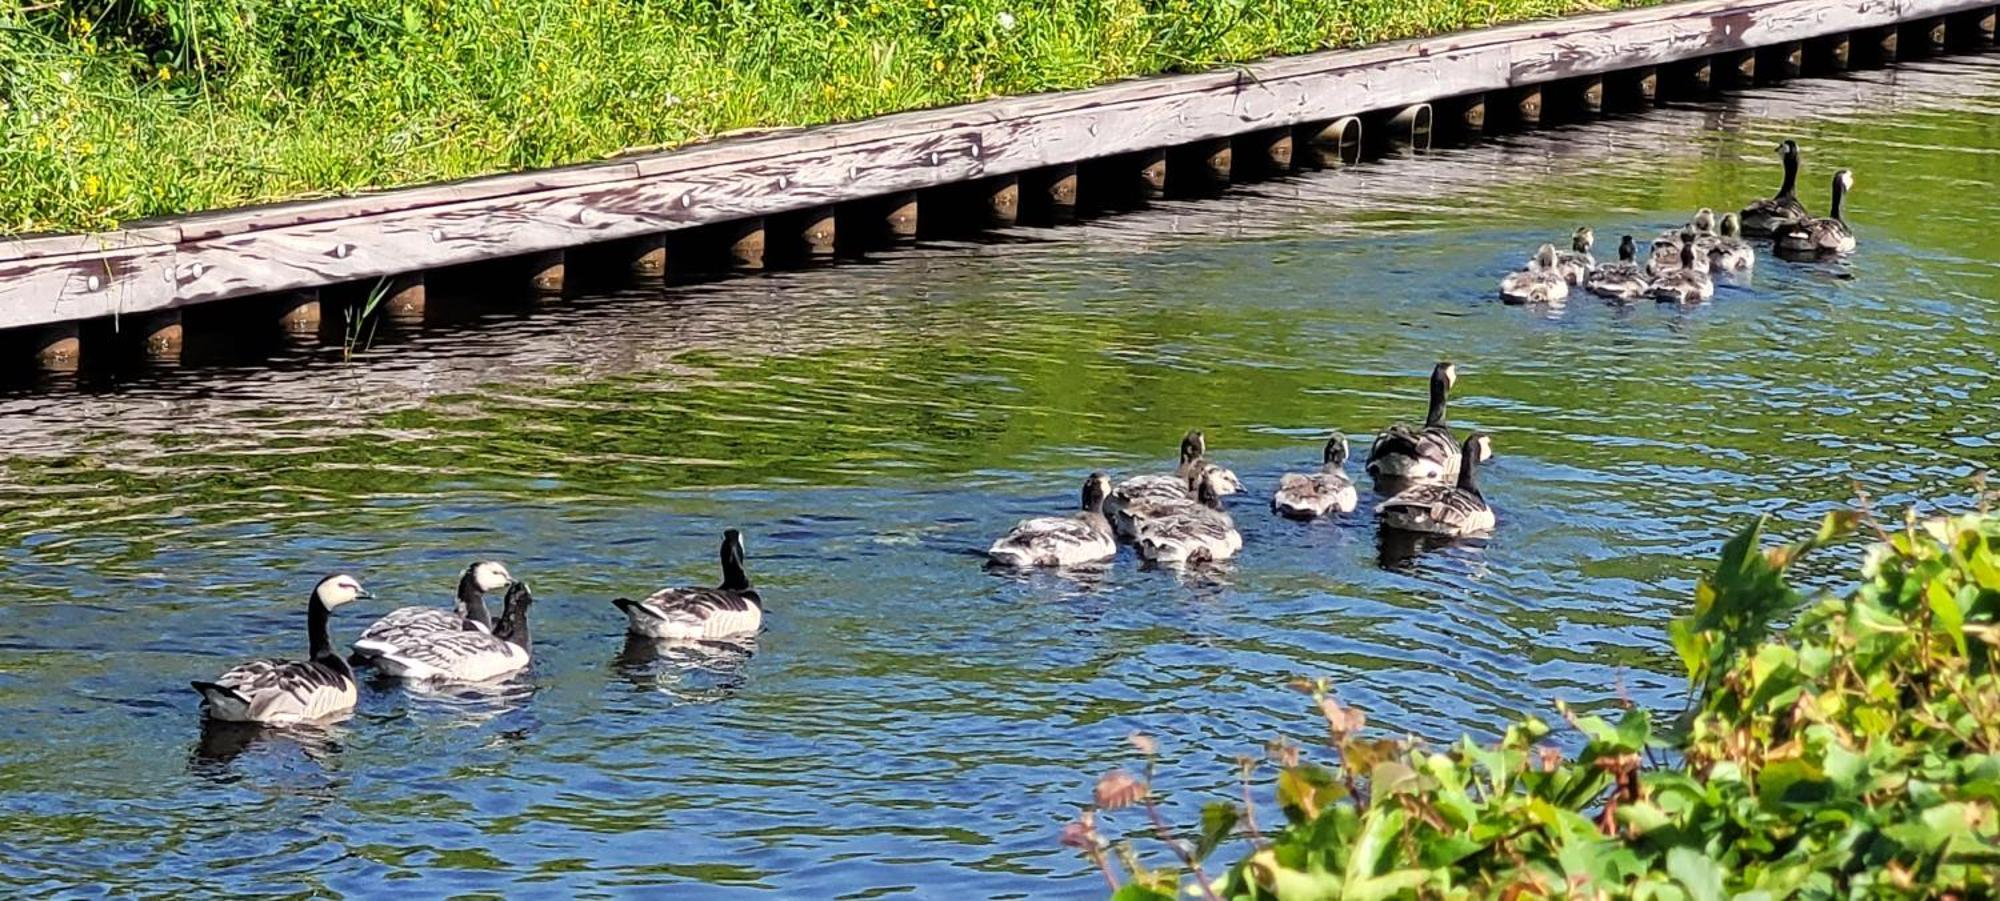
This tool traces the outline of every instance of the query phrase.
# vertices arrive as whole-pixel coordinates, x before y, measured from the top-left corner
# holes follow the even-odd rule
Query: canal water
[[[1676,703],[1680,684],[1663,629],[1722,540],[1763,513],[1788,535],[1862,491],[1884,509],[1969,505],[1974,475],[1996,464],[2000,239],[1990,203],[2000,171],[2000,58],[1927,62],[1504,139],[1465,149],[1248,187],[1225,197],[979,243],[928,245],[845,267],[594,298],[378,346],[351,363],[174,372],[125,383],[0,396],[0,893],[18,897],[96,886],[109,892],[593,896],[675,885],[689,895],[1050,897],[1101,892],[1099,879],[1055,839],[1098,773],[1129,760],[1129,733],[1155,735],[1177,816],[1228,789],[1233,758],[1316,730],[1289,677],[1322,674],[1388,734],[1491,737],[1514,715],[1571,704]],[[302,653],[302,599],[319,574],[351,571],[381,598],[335,614],[344,638],[392,605],[446,603],[461,568],[491,556],[536,588],[533,678],[492,692],[420,692],[370,684],[353,719],[320,734],[204,735],[188,683],[250,656]],[[1692,310],[1574,299],[1562,310],[1502,307],[1493,287],[1539,243],[1591,223],[1602,246],[1771,193],[1784,137],[1805,148],[1804,199],[1819,212],[1836,165],[1857,172],[1850,213],[1862,250],[1842,263],[1759,262],[1753,279]],[[1363,446],[1380,426],[1422,417],[1427,370],[1441,357],[1459,364],[1454,422],[1494,433],[1499,454],[1483,480],[1501,521],[1490,543],[1411,554],[1382,543],[1367,513],[1307,525],[1276,520],[1265,505],[1278,474],[1313,463],[1329,428]],[[1232,566],[1188,575],[1141,570],[1128,557],[1089,577],[992,575],[973,553],[1020,517],[1068,509],[1085,473],[1161,471],[1191,425],[1251,489],[1233,505],[1248,547]],[[715,550],[722,528],[740,527],[771,615],[754,650],[708,656],[628,648],[611,597],[716,579]],[[1853,547],[1819,559],[1809,576],[1831,582],[1853,568]]]

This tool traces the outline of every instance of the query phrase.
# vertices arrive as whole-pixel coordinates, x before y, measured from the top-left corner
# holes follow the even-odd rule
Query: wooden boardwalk
[[[611,241],[636,241],[642,257],[664,233],[734,221],[758,242],[736,250],[761,256],[764,218],[891,198],[897,228],[913,228],[921,191],[973,182],[1004,192],[1074,191],[1073,163],[1193,145],[1227,149],[1226,139],[1255,135],[1309,142],[1327,122],[1439,100],[1442,119],[1450,98],[1504,97],[1507,116],[1533,118],[1543,103],[1539,85],[1557,86],[1586,107],[1603,103],[1606,76],[1643,74],[1700,81],[1751,75],[1759,47],[1795,71],[1810,40],[1845,64],[1850,46],[1893,58],[1896,25],[1934,22],[1941,42],[1946,21],[1991,41],[1993,0],[1694,0],[1657,7],[1531,23],[1360,49],[1280,59],[1228,71],[1135,80],[1083,91],[1013,98],[888,116],[854,123],[743,136],[669,152],[364,195],[205,213],[98,234],[0,239],[0,330],[166,311],[233,298],[312,288]],[[1228,177],[1225,156],[1215,178]]]

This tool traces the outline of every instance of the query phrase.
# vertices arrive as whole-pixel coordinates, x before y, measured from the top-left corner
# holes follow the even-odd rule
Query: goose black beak
[[[372,600],[375,596],[369,590],[361,589],[356,594],[357,599],[368,600]]]

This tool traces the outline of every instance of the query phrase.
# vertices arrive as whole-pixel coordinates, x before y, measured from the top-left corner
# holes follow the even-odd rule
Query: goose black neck
[[[1844,202],[1846,190],[1844,182],[1836,176],[1832,186],[1830,218],[1836,220],[1842,220],[1843,216]]]
[[[1425,428],[1440,428],[1447,424],[1447,400],[1448,388],[1445,379],[1438,377],[1432,380],[1430,388],[1430,399]]]
[[[1636,247],[1634,242],[1630,236],[1625,236],[1620,245],[1619,254],[1620,261],[1629,263],[1635,261],[1636,253]]]
[[[457,591],[457,598],[463,617],[469,621],[476,622],[490,629],[493,625],[493,620],[484,599],[484,591],[479,587],[475,571],[468,569],[461,579]]]
[[[316,591],[308,604],[308,617],[309,658],[313,663],[332,664],[341,669],[346,669],[346,660],[334,650],[330,635],[330,610],[320,601]]]
[[[1796,149],[1787,147],[1782,154],[1784,173],[1783,181],[1777,197],[1788,198],[1794,196],[1799,165],[1798,155]]]
[[[740,591],[749,589],[751,585],[744,568],[743,561],[734,542],[725,543],[721,553],[721,560],[723,572],[723,579],[720,587],[725,590]]]
[[[1477,483],[1477,471],[1479,464],[1479,447],[1469,444],[1464,450],[1457,482],[1457,487],[1461,490],[1478,496],[1480,492]]]
[[[527,604],[517,602],[510,596],[499,620],[493,629],[494,636],[527,650],[531,648],[531,639],[527,613]]]

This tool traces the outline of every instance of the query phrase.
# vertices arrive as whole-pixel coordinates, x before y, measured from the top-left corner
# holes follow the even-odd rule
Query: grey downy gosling
[[[1211,463],[1203,462],[1189,477],[1177,495],[1140,498],[1117,510],[1109,517],[1115,534],[1135,543],[1147,521],[1172,515],[1198,503],[1198,499],[1204,490],[1220,498],[1228,495],[1226,488],[1234,482],[1234,475]]]
[[[1596,262],[1591,252],[1594,245],[1594,232],[1589,226],[1579,226],[1572,235],[1572,250],[1558,252],[1556,260],[1556,269],[1570,286],[1581,286],[1589,273],[1595,267]]]
[[[1695,271],[1707,274],[1710,268],[1710,257],[1700,246],[1700,236],[1690,228],[1682,231],[1673,242],[1654,242],[1647,273],[1656,279],[1690,265]],[[1693,250],[1688,254],[1683,254],[1682,250]]]
[[[1659,240],[1679,242],[1685,232],[1692,232],[1698,237],[1715,234],[1717,226],[1715,214],[1711,208],[1704,207],[1697,210],[1692,219],[1685,225],[1664,230],[1659,236]]]
[[[437,633],[419,642],[377,655],[373,661],[378,670],[393,677],[415,682],[444,683],[480,683],[508,677],[527,668],[531,661],[532,649],[527,613],[534,599],[525,582],[515,581],[507,588],[501,615],[490,633],[472,629]]]
[[[1682,263],[1680,267],[1659,276],[1652,289],[1652,295],[1657,301],[1687,304],[1699,303],[1712,298],[1714,291],[1713,281],[1708,274],[1696,268],[1695,261],[1698,256],[1695,243],[1691,241],[1681,246]]]
[[[1462,452],[1465,462],[1454,485],[1415,485],[1378,505],[1377,512],[1384,527],[1409,532],[1455,537],[1478,535],[1490,532],[1496,524],[1495,513],[1486,501],[1477,483],[1479,461],[1491,455],[1490,437],[1476,432],[1466,438]]]
[[[504,565],[496,561],[478,561],[468,566],[460,577],[453,609],[412,606],[395,609],[368,626],[354,644],[353,662],[360,666],[370,664],[377,655],[411,647],[438,633],[453,633],[468,629],[490,633],[494,623],[484,599],[486,594],[506,589],[515,581]]]
[[[1567,299],[1569,283],[1560,271],[1557,253],[1552,244],[1542,244],[1526,269],[1506,275],[1499,285],[1500,298],[1507,304],[1555,303]]]
[[[1065,567],[1102,561],[1115,556],[1117,548],[1110,523],[1102,510],[1112,487],[1108,475],[1095,471],[1086,480],[1082,489],[1080,511],[1068,517],[1040,517],[1022,521],[990,547],[987,555],[996,564],[1020,568],[1033,567]]]
[[[1850,170],[1842,169],[1836,172],[1832,181],[1829,217],[1794,223],[1777,233],[1777,243],[1780,248],[1788,251],[1824,254],[1842,254],[1852,252],[1857,246],[1856,238],[1843,217],[1846,194],[1854,187],[1854,179]]]
[[[1236,555],[1242,549],[1242,538],[1228,513],[1223,509],[1221,497],[1215,490],[1216,480],[1205,470],[1192,477],[1188,486],[1195,499],[1137,520],[1134,545],[1143,560],[1160,564],[1193,564],[1226,560]]]
[[[1786,139],[1776,146],[1784,167],[1783,181],[1777,193],[1772,197],[1753,202],[1741,210],[1741,229],[1743,235],[1759,237],[1773,236],[1792,224],[1811,220],[1811,215],[1795,195],[1796,182],[1799,169],[1799,149],[1794,140]]]
[[[745,551],[741,533],[733,528],[724,533],[720,554],[723,577],[719,587],[679,587],[662,589],[639,601],[621,597],[611,603],[628,616],[628,627],[631,634],[662,640],[709,640],[754,635],[761,628],[763,616],[762,597],[751,585],[744,567]]]
[[[1448,396],[1456,381],[1456,367],[1447,361],[1436,364],[1430,378],[1430,400],[1426,420],[1420,428],[1398,423],[1392,425],[1377,436],[1372,445],[1365,464],[1366,470],[1373,478],[1447,483],[1456,478],[1459,466],[1460,447],[1448,424]]]
[[[1626,235],[1621,238],[1618,260],[1600,265],[1590,273],[1585,283],[1586,290],[1599,296],[1621,300],[1630,300],[1646,296],[1652,287],[1645,273],[1636,261],[1636,244],[1632,235]]]
[[[337,607],[372,596],[350,575],[331,575],[317,582],[308,600],[307,617],[309,652],[307,660],[259,659],[235,666],[211,681],[194,681],[189,684],[202,696],[201,711],[209,719],[229,722],[281,724],[320,722],[346,716],[354,707],[359,693],[351,666],[334,650],[329,631],[330,614]]]
[[[1343,434],[1336,432],[1326,441],[1321,469],[1311,473],[1289,473],[1282,475],[1272,501],[1273,511],[1282,516],[1295,519],[1311,519],[1335,513],[1351,512],[1358,504],[1358,494],[1354,483],[1343,471],[1351,449]]]
[[[1191,476],[1207,467],[1214,467],[1217,493],[1224,496],[1241,492],[1244,488],[1234,473],[1207,460],[1205,434],[1199,429],[1190,429],[1182,439],[1178,467],[1171,473],[1138,475],[1122,480],[1114,487],[1104,507],[1105,514],[1112,521],[1117,537],[1129,540],[1134,536],[1126,527],[1132,517],[1121,515],[1128,507],[1138,507],[1160,502],[1175,502],[1193,499],[1187,487]]]
[[[1719,234],[1699,242],[1698,246],[1705,247],[1710,257],[1711,271],[1742,272],[1753,268],[1755,263],[1755,251],[1741,236],[1740,221],[1736,213],[1723,215],[1719,228]]]

